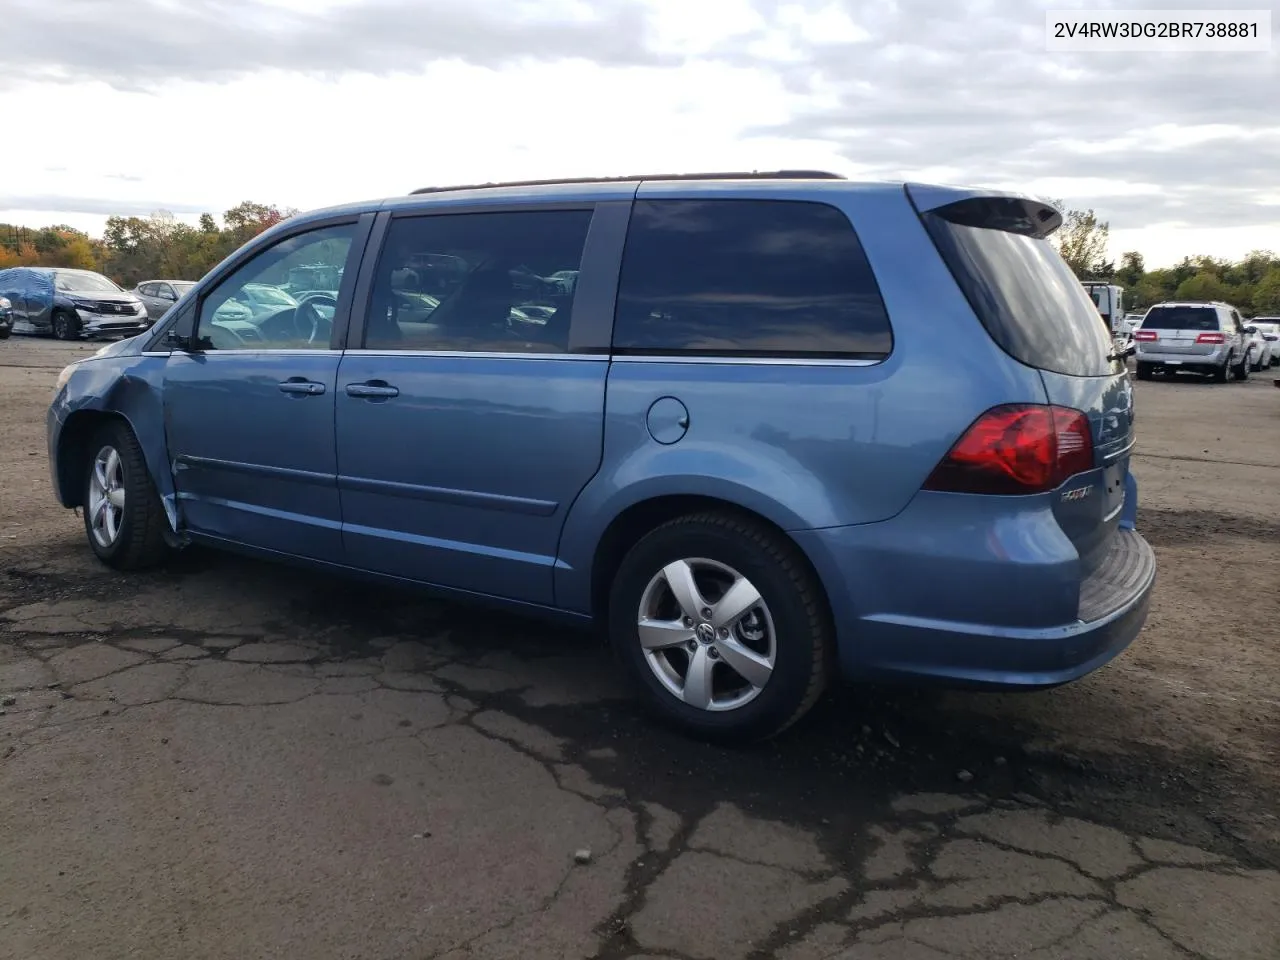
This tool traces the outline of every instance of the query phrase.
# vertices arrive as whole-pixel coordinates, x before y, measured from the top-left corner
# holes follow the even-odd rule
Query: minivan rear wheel
[[[725,513],[713,512],[682,517],[662,525],[640,540],[623,559],[611,590],[608,619],[611,645],[645,703],[658,717],[697,737],[722,741],[758,740],[776,735],[802,717],[820,697],[833,670],[834,633],[821,588],[800,551],[787,537],[759,522]]]
[[[1136,375],[1139,380],[1148,380],[1152,379],[1153,373],[1153,364],[1138,362],[1136,366]]]

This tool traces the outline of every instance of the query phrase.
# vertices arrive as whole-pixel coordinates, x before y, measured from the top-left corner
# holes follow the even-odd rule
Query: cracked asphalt
[[[732,750],[689,742],[650,724],[620,687],[606,651],[590,637],[417,596],[194,550],[149,575],[119,576],[92,560],[78,517],[54,505],[48,483],[42,418],[58,368],[93,347],[16,339],[0,343],[0,685],[0,957],[31,958],[596,958],[932,960],[987,957],[1280,959],[1280,396],[1268,379],[1224,386],[1154,382],[1138,385],[1140,525],[1157,549],[1161,579],[1148,629],[1119,661],[1069,688],[1029,696],[860,687],[842,688],[788,735],[764,746]]]

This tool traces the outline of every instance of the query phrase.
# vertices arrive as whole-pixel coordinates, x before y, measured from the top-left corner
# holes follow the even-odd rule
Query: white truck
[[[1124,288],[1114,284],[1086,281],[1081,284],[1086,289],[1098,310],[1101,319],[1110,332],[1117,355],[1127,358],[1136,351],[1133,332],[1137,325],[1126,316],[1123,305]]]
[[[1100,282],[1086,282],[1081,283],[1093,300],[1099,312],[1113,336],[1124,332],[1122,322],[1125,316],[1123,306],[1123,296],[1124,288],[1117,285]]]

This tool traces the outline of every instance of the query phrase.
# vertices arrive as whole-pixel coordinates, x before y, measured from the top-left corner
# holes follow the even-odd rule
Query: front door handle
[[[323,383],[307,380],[298,376],[279,383],[278,387],[280,391],[288,394],[312,396],[324,394],[326,389]]]
[[[356,398],[379,399],[387,399],[396,397],[400,394],[398,388],[380,380],[367,381],[369,382],[348,384],[345,389],[348,396]]]

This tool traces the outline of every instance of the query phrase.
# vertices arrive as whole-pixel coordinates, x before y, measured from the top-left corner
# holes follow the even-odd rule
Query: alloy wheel
[[[755,699],[770,681],[775,665],[777,641],[772,615],[757,588],[742,574],[725,564],[702,558],[687,558],[668,563],[649,582],[642,595],[637,618],[638,637],[649,669],[670,694],[689,706],[714,713],[736,710]]]
[[[95,456],[88,494],[88,507],[92,536],[102,548],[110,548],[118,539],[123,522],[126,499],[122,461],[117,449],[105,445]]]

